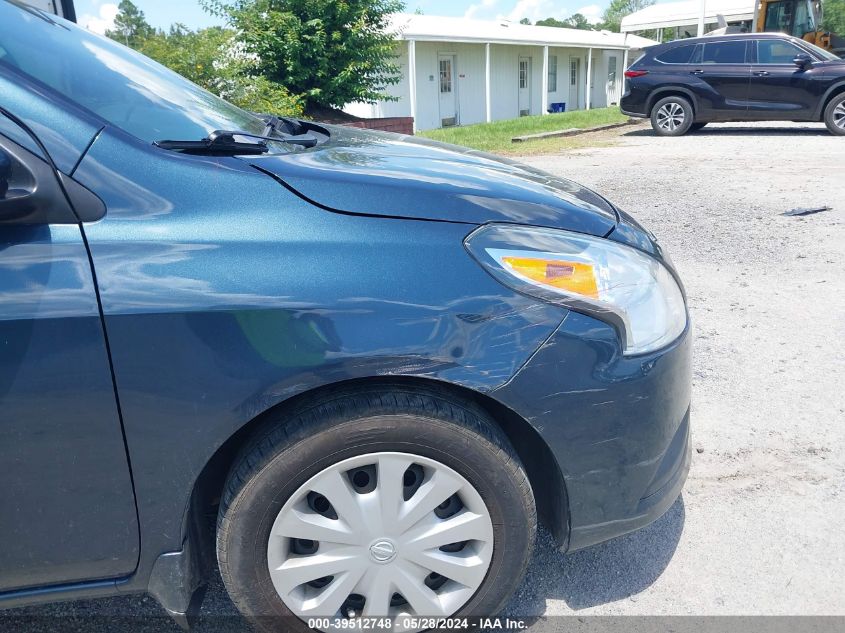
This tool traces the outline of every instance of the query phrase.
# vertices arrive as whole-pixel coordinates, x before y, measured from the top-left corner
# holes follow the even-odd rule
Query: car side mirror
[[[0,222],[14,221],[27,216],[33,207],[33,197],[37,190],[36,178],[32,173],[17,157],[4,148],[0,146]]]
[[[801,69],[805,69],[813,63],[813,59],[809,55],[805,54],[799,54],[793,59],[793,63]]]
[[[106,207],[102,200],[87,188],[53,168],[51,164],[6,137],[0,135],[0,226],[9,224],[26,225],[61,224],[74,224],[97,221],[105,215]]]

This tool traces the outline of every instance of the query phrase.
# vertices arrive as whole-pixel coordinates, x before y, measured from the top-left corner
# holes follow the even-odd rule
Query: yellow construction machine
[[[759,0],[754,17],[752,32],[780,32],[795,36],[840,56],[845,55],[845,39],[838,35],[821,29],[823,11],[822,0]]]

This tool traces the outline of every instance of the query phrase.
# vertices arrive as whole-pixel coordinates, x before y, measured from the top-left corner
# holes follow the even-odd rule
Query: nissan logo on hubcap
[[[379,563],[387,563],[394,559],[396,555],[396,546],[389,540],[385,539],[381,539],[374,542],[370,547],[370,552],[372,559]]]

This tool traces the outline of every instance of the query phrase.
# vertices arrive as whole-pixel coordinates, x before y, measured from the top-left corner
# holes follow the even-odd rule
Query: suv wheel
[[[389,391],[366,389],[337,392],[269,425],[241,454],[229,476],[219,511],[217,546],[220,571],[229,594],[240,610],[265,630],[308,631],[307,620],[317,617],[333,622],[339,617],[490,615],[499,611],[520,583],[530,557],[536,534],[536,508],[527,475],[507,439],[482,410],[443,393],[399,385]]]
[[[835,135],[845,135],[845,92],[832,99],[825,109],[824,121],[829,131]]]
[[[652,107],[651,122],[654,131],[661,136],[680,136],[686,133],[693,124],[693,111],[689,102],[682,97],[671,96],[660,100]]]

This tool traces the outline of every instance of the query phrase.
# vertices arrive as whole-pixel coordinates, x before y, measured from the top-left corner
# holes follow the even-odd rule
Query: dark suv
[[[824,121],[833,135],[845,135],[845,60],[800,39],[780,34],[757,33],[679,40],[652,47],[625,72],[626,89],[620,105],[623,113],[636,117],[649,117],[657,135],[676,136],[700,129],[711,121]]]

